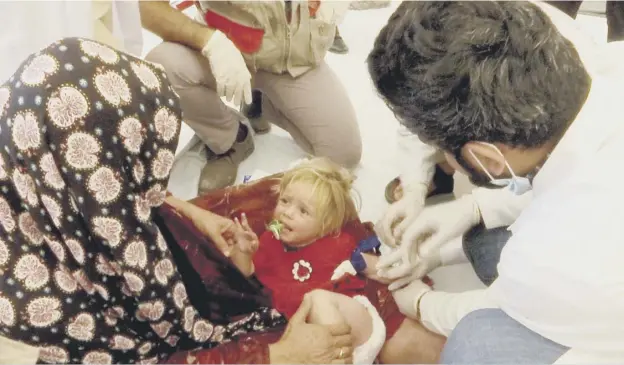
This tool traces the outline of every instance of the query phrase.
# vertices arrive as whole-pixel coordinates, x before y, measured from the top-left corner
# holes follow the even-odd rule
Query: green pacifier
[[[280,238],[280,234],[284,226],[279,220],[275,219],[269,223],[268,228],[273,234],[275,238],[279,240]]]

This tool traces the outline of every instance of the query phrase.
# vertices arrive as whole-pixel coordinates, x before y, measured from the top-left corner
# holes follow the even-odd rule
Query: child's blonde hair
[[[316,157],[304,161],[284,173],[279,188],[282,193],[290,184],[300,182],[312,184],[312,194],[314,198],[315,209],[321,224],[319,236],[324,236],[331,233],[339,233],[344,224],[357,218],[357,208],[351,193],[354,176],[346,169],[324,157]]]

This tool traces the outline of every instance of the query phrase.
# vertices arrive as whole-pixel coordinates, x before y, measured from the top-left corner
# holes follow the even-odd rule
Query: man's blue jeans
[[[482,309],[470,313],[461,320],[448,338],[441,356],[441,363],[446,364],[551,364],[569,349],[545,338],[523,326],[499,309]],[[497,267],[502,249],[512,234],[505,227],[487,230],[482,226],[478,226],[466,234],[464,238],[464,250],[477,275],[485,285],[490,285],[497,277]]]

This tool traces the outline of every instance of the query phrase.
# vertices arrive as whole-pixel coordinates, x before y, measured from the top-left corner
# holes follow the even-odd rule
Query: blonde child
[[[386,331],[384,323],[375,308],[365,296],[357,295],[352,297],[341,293],[353,294],[353,289],[364,284],[364,280],[354,276],[349,278],[349,282],[338,285],[332,278],[335,269],[352,255],[357,246],[354,238],[341,230],[344,225],[358,216],[351,192],[353,177],[349,172],[325,158],[315,158],[301,163],[293,169],[285,173],[281,181],[278,202],[273,215],[273,229],[265,232],[258,238],[249,226],[244,213],[240,221],[236,219],[237,231],[231,239],[232,249],[229,255],[233,263],[247,276],[255,275],[272,292],[273,306],[289,318],[296,310],[306,295],[312,300],[312,312],[308,319],[311,323],[326,324],[346,323],[351,326],[354,337],[353,355],[347,350],[341,351],[341,357],[346,360],[353,359],[353,363],[373,363],[385,341]],[[368,267],[375,268],[372,262]],[[367,260],[375,259],[371,255]]]

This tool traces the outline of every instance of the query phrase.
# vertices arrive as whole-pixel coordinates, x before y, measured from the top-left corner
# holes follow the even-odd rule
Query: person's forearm
[[[168,1],[161,1],[141,0],[139,4],[140,8],[141,21],[144,28],[154,33],[160,37],[165,41],[180,43],[199,51],[205,46],[215,30],[196,22],[180,11],[171,7]]]
[[[249,277],[255,272],[255,267],[253,261],[252,255],[247,254],[242,252],[237,249],[233,249],[230,259],[235,266],[239,269],[244,276]]]
[[[173,208],[184,216],[190,218],[197,209],[202,209],[190,203],[182,200],[172,195],[166,197],[165,202],[172,206]]]

